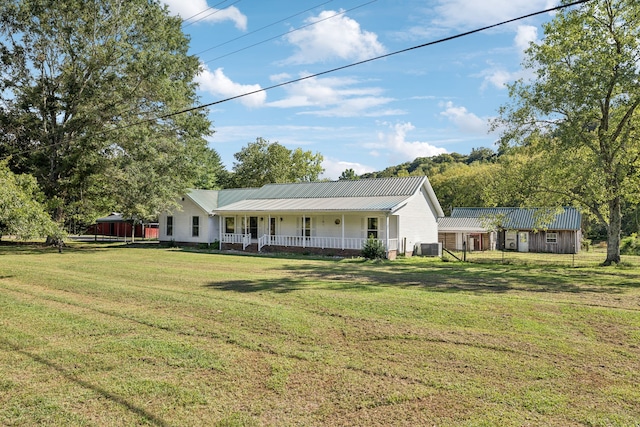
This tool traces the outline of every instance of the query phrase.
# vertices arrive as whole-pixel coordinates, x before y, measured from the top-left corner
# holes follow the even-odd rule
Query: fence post
[[[463,242],[463,261],[466,262],[467,252],[467,243],[465,239]]]

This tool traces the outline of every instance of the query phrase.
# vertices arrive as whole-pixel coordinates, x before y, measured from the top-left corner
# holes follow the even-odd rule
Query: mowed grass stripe
[[[91,245],[72,248],[61,255],[45,251],[12,252],[0,246],[0,323],[12,332],[0,335],[12,345],[0,346],[0,424],[38,425],[42,424],[271,425],[633,425],[640,401],[635,385],[638,379],[639,273],[636,269],[571,269],[441,263],[416,259],[390,263],[235,256],[113,246],[94,251]]]

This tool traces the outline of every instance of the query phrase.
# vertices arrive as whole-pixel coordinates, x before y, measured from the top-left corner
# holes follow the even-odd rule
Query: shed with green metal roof
[[[563,253],[576,253],[580,251],[582,236],[581,226],[582,218],[580,211],[574,207],[551,208],[547,207],[528,208],[514,207],[462,207],[452,209],[451,216],[439,219],[439,241],[443,243],[444,247],[451,250],[467,249],[471,250],[500,249],[528,252]]]

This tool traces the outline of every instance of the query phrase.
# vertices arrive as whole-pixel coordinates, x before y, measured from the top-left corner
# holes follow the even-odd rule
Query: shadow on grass
[[[541,267],[429,262],[424,264],[417,263],[405,264],[394,262],[347,261],[343,262],[330,261],[319,263],[286,264],[282,269],[290,273],[288,277],[276,279],[263,279],[235,281],[211,282],[206,287],[220,290],[244,293],[269,291],[280,293],[312,288],[318,286],[326,289],[367,292],[371,292],[384,287],[416,288],[431,292],[467,292],[479,294],[516,292],[557,293],[597,293],[620,294],[632,288],[640,288],[640,270],[593,269],[557,268]]]
[[[160,418],[144,409],[132,404],[122,397],[109,391],[88,382],[79,378],[64,368],[43,357],[20,348],[4,339],[0,338],[0,342],[4,346],[8,347],[13,352],[20,354],[29,358],[36,362],[46,366],[51,369],[55,370],[67,380],[87,389],[91,390],[109,400],[124,407],[131,412],[145,419],[150,424],[158,426],[168,426],[169,424]]]
[[[52,253],[58,251],[58,249],[51,246],[47,246],[43,243],[24,243],[10,242],[0,241],[0,256],[5,255],[36,255]]]
[[[80,241],[70,240],[64,244],[61,253],[57,246],[53,246],[42,243],[16,242],[4,242],[0,241],[0,256],[5,255],[41,255],[59,253],[63,255],[68,252],[76,254],[87,253],[91,253],[99,251],[125,249],[131,248],[134,249],[146,248],[153,249],[166,249],[166,247],[161,247],[157,241],[143,241],[134,243],[118,241]]]
[[[208,288],[224,291],[228,291],[242,293],[265,292],[286,293],[303,289],[307,286],[301,281],[290,279],[279,279],[277,280],[262,280],[250,281],[242,280],[236,281],[214,282],[204,285]]]

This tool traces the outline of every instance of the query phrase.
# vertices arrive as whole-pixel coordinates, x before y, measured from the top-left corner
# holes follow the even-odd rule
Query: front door
[[[275,236],[276,234],[276,218],[272,218],[274,217],[270,218],[270,228],[269,233],[271,236]]]
[[[249,217],[249,235],[250,233],[252,239],[257,239],[258,235],[258,217]]]
[[[529,233],[527,232],[519,232],[518,235],[518,251],[521,252],[528,252],[529,250],[529,246],[528,241]]]

